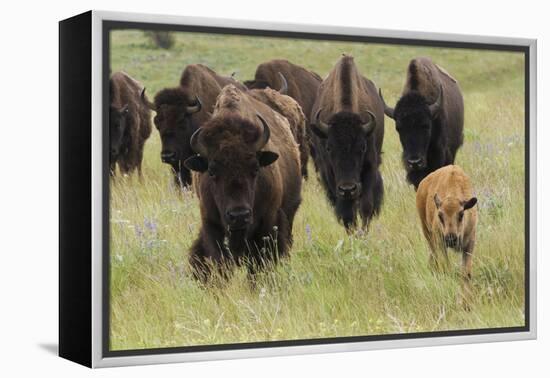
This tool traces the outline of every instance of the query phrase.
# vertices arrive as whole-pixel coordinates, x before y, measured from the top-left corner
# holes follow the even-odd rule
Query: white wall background
[[[103,377],[125,376],[140,377],[219,377],[362,376],[461,377],[492,376],[497,377],[546,376],[550,371],[550,337],[548,289],[550,282],[544,251],[549,244],[542,231],[549,226],[543,219],[548,206],[544,194],[549,188],[548,166],[550,157],[548,125],[550,97],[549,50],[545,49],[550,40],[548,12],[545,2],[526,0],[513,2],[457,0],[453,2],[434,1],[354,1],[340,0],[331,2],[286,0],[246,2],[242,0],[154,1],[66,1],[19,1],[3,2],[0,39],[0,102],[3,116],[0,122],[0,281],[0,375],[5,377],[34,376],[80,377],[93,375]],[[57,110],[58,76],[58,21],[89,9],[96,9],[259,20],[424,31],[537,38],[539,42],[538,76],[539,202],[538,284],[539,292],[539,341],[534,341],[379,351],[127,368],[107,369],[93,372],[54,356],[57,342],[58,152]]]

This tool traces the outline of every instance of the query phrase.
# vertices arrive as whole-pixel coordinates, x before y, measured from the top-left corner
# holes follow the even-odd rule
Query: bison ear
[[[463,203],[463,206],[464,210],[467,210],[471,208],[476,205],[477,201],[477,198],[475,197],[473,197],[467,201]]]
[[[277,160],[279,156],[277,153],[269,151],[261,151],[257,153],[258,160],[261,167],[269,166]]]
[[[203,157],[198,155],[195,155],[188,158],[184,161],[184,166],[188,169],[192,171],[201,172],[206,172],[208,169],[208,161],[207,159]]]

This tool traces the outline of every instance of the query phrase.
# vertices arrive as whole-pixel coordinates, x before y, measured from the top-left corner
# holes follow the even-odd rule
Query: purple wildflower
[[[310,242],[311,242],[312,238],[312,232],[311,227],[308,223],[307,225],[306,223],[305,230],[307,237],[307,241]]]

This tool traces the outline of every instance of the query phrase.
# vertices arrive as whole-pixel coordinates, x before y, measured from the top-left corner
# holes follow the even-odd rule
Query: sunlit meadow
[[[235,72],[238,80],[252,79],[257,64],[275,58],[285,58],[325,76],[342,53],[352,53],[362,73],[384,89],[386,101],[394,105],[402,88],[408,61],[415,56],[428,56],[445,68],[459,81],[465,100],[465,141],[455,160],[471,177],[479,203],[478,237],[474,256],[473,303],[469,312],[460,303],[460,256],[452,253],[452,272],[438,273],[430,270],[428,264],[429,251],[421,232],[415,206],[415,191],[405,181],[405,174],[400,162],[400,145],[393,121],[386,117],[382,172],[385,188],[385,198],[381,215],[373,223],[368,235],[348,236],[337,222],[314,173],[304,185],[303,200],[293,228],[294,242],[290,259],[261,279],[256,289],[251,289],[244,271],[240,271],[222,288],[202,288],[191,278],[187,260],[188,250],[200,227],[197,198],[190,191],[180,195],[172,183],[170,169],[160,161],[160,140],[156,129],[146,144],[142,183],[135,177],[119,177],[111,182],[111,213],[110,348],[117,350],[247,342],[520,326],[524,325],[524,150],[524,58],[520,53],[278,39],[268,38],[177,33],[174,47],[170,50],[156,49],[141,31],[115,31],[111,37],[111,71],[124,70],[145,85],[150,96],[162,88],[177,85],[181,72],[188,63],[204,63],[225,76]]]

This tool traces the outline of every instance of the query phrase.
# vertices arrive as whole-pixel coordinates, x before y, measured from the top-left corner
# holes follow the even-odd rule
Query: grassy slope
[[[164,87],[177,85],[183,67],[190,63],[205,63],[223,75],[236,71],[239,80],[251,78],[258,63],[274,58],[285,57],[325,76],[342,52],[353,54],[362,72],[384,89],[386,100],[393,105],[402,88],[407,61],[416,56],[430,56],[458,79],[464,93],[466,110],[465,141],[456,160],[472,178],[479,201],[480,218],[474,264],[475,304],[470,312],[464,311],[458,301],[460,287],[458,254],[452,259],[456,266],[452,274],[432,273],[427,266],[428,248],[421,234],[416,212],[414,190],[406,184],[400,161],[400,147],[393,121],[386,119],[383,172],[386,194],[382,214],[373,224],[367,236],[348,237],[341,226],[337,224],[315,176],[305,184],[302,203],[294,227],[294,245],[290,261],[282,265],[255,291],[250,290],[243,271],[239,271],[224,289],[203,290],[188,276],[187,251],[201,225],[196,198],[190,192],[179,198],[172,186],[168,168],[160,162],[160,140],[155,130],[146,145],[143,184],[135,178],[120,178],[112,184],[111,297],[111,349],[127,349],[389,333],[513,326],[524,323],[524,205],[523,56],[511,53],[346,43],[180,34],[173,51],[157,50],[138,31],[118,31],[112,38],[112,69],[125,71],[143,83],[151,94]]]

